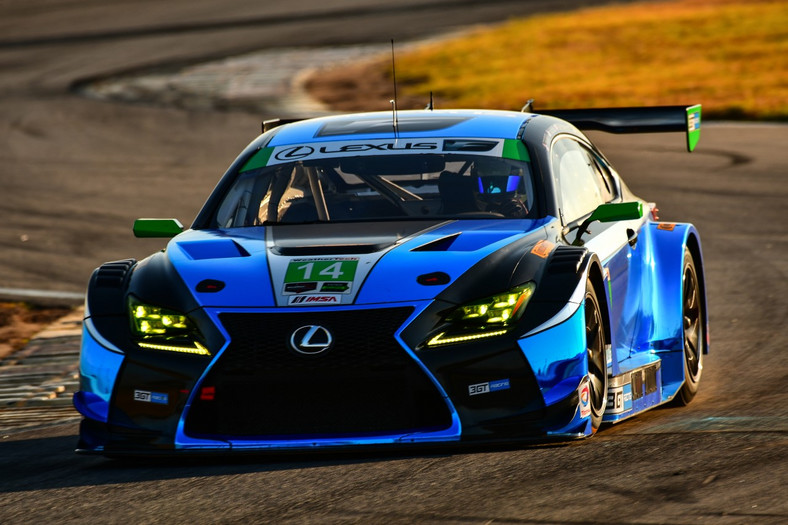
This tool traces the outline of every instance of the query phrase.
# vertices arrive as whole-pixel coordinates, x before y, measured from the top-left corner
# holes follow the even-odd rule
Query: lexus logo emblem
[[[310,156],[314,151],[313,147],[307,146],[296,146],[294,147],[285,149],[280,151],[275,154],[275,158],[278,160],[288,161],[289,160],[296,160]]]
[[[290,338],[290,345],[292,349],[301,354],[308,355],[316,355],[324,352],[330,349],[333,345],[333,338],[330,332],[326,328],[316,325],[307,325],[299,328],[294,331]]]

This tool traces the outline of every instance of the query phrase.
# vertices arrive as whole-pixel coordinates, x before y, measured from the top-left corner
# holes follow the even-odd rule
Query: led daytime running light
[[[436,346],[464,342],[503,335],[509,331],[507,330],[497,330],[499,331],[486,332],[464,335],[460,335],[452,337],[444,337],[447,333],[443,332],[430,339],[427,343],[427,346]]]
[[[193,342],[194,347],[183,346],[167,345],[155,344],[143,342],[139,342],[138,345],[143,348],[156,350],[169,351],[192,354],[203,355],[211,355],[207,348],[196,341]]]

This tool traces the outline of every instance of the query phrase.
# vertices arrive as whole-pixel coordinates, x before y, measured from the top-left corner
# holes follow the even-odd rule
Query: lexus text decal
[[[476,155],[483,155],[501,157],[503,152],[504,139],[454,139],[385,139],[327,142],[281,146],[275,147],[267,163],[268,166],[282,163],[321,158],[394,154],[435,153],[458,152],[458,142],[478,145],[471,151]]]

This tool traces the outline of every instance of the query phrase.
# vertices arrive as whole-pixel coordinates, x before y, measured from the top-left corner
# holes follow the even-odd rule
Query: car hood
[[[433,299],[463,274],[490,255],[515,243],[520,246],[546,238],[545,227],[553,218],[533,220],[485,220],[415,221],[286,225],[220,230],[188,230],[171,240],[166,251],[168,258],[201,307],[249,308],[282,306],[295,307],[311,307],[423,301]]]

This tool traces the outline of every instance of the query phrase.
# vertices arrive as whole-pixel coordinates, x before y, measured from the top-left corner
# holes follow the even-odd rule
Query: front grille
[[[202,388],[213,387],[213,399],[202,399],[199,392],[186,419],[185,430],[189,435],[210,437],[227,436],[287,438],[305,436],[369,435],[442,429],[451,426],[451,415],[439,392],[422,370],[396,341],[393,335],[412,312],[412,307],[364,310],[273,313],[220,313],[220,319],[231,338],[230,344],[203,381]],[[294,330],[307,325],[318,325],[327,328],[334,338],[334,347],[317,355],[302,355],[291,349],[289,342]]]

